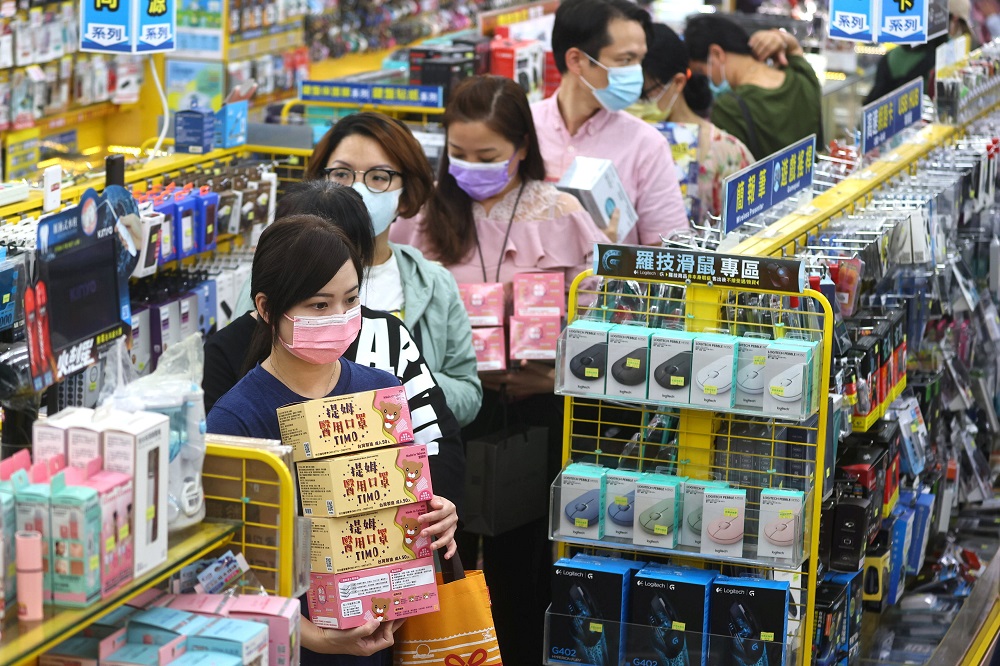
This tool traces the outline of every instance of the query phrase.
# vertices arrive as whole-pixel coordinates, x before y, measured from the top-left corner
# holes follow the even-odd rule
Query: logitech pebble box
[[[709,597],[711,585],[718,575],[717,571],[670,567],[651,565],[639,571],[634,577],[629,602],[629,625],[626,640],[626,664],[684,664],[707,666]]]
[[[608,338],[606,394],[610,397],[621,397],[646,400],[649,371],[649,348],[652,329],[641,326],[625,325],[616,325],[609,333]]]
[[[779,665],[784,663],[784,651],[786,639],[790,584],[786,581],[776,581],[751,578],[731,578],[719,576],[711,584],[709,635],[709,664],[740,664],[753,665],[764,664]]]
[[[795,561],[800,557],[802,548],[804,496],[801,491],[774,489],[761,489],[758,528],[758,556]]]
[[[703,503],[702,534],[701,553],[742,558],[746,505],[746,489],[727,489],[705,488]]]
[[[637,481],[641,476],[640,472],[628,470],[609,470],[606,475],[606,502],[607,520],[605,528],[605,535],[618,538],[626,539],[631,542],[633,535],[634,511],[636,488]]]
[[[734,406],[743,409],[758,411],[763,410],[766,372],[767,351],[770,341],[750,338],[740,338],[738,346],[738,355]]]
[[[686,546],[700,547],[702,542],[702,527],[705,489],[710,487],[724,490],[728,485],[725,481],[703,480],[689,480],[684,483],[682,490],[682,512],[683,524],[678,531],[678,544]]]
[[[648,399],[688,405],[690,398],[692,371],[692,346],[695,335],[688,332],[662,329],[655,330],[650,340],[650,354],[649,363],[650,373],[648,393]]]
[[[669,475],[656,473],[642,474],[636,485],[635,520],[633,535],[633,543],[637,545],[667,548],[674,548],[677,544],[677,528],[680,517],[681,485],[686,479]]]
[[[561,493],[562,515],[560,521],[560,534],[564,536],[600,540],[604,537],[605,513],[606,469],[600,466],[582,463],[571,463],[561,474]]]
[[[563,389],[572,393],[599,396],[605,395],[605,382],[608,353],[608,333],[615,326],[609,323],[586,320],[576,320],[567,327],[562,371]]]
[[[643,567],[643,562],[588,556],[570,559],[564,558],[555,562],[552,579],[552,602],[549,616],[548,642],[545,647],[546,663],[585,664],[595,666],[616,666],[623,662],[624,650],[621,624],[627,616],[630,589],[634,573]]]
[[[733,388],[738,337],[716,334],[702,334],[696,338],[693,345],[692,372],[692,383],[690,397],[690,404],[727,409],[732,407],[734,395]]]

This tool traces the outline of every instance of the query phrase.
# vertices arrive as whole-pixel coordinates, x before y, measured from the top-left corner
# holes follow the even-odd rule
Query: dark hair
[[[645,73],[661,85],[668,85],[677,74],[687,73],[689,60],[687,49],[684,43],[672,29],[665,25],[657,23],[652,25],[652,37],[647,44],[647,53],[642,62],[642,66]]]
[[[327,180],[308,180],[289,185],[278,198],[276,208],[276,219],[299,215],[314,215],[322,218],[339,228],[352,243],[362,264],[367,267],[374,263],[375,247],[374,231],[370,217],[361,197],[352,189]],[[363,216],[358,209],[359,200],[364,211]],[[353,196],[344,194],[343,190],[349,191]]]
[[[544,162],[539,148],[531,110],[525,93],[519,85],[510,79],[491,75],[474,77],[463,82],[452,94],[443,118],[445,130],[454,122],[481,122],[518,148],[526,147],[528,153],[518,166],[518,172],[522,180],[545,180]],[[446,148],[439,159],[438,183],[427,205],[423,229],[433,255],[445,265],[458,263],[465,257],[475,241],[475,223],[472,213],[472,199],[459,186],[449,171],[450,160]]]
[[[704,118],[708,118],[713,100],[713,96],[709,84],[709,79],[706,75],[692,73],[687,82],[683,92],[685,101],[690,109],[696,114]]]
[[[709,47],[713,44],[718,45],[724,52],[742,55],[753,55],[749,43],[750,36],[740,25],[730,19],[715,15],[705,15],[692,16],[687,22],[684,37],[690,59],[699,62],[705,62],[708,58]]]
[[[344,139],[353,135],[365,136],[377,142],[392,160],[398,164],[403,176],[403,191],[400,197],[398,213],[403,217],[414,217],[429,197],[434,184],[432,170],[422,147],[403,122],[378,113],[370,112],[361,112],[344,117],[333,126],[315,146],[306,171],[306,177],[312,179],[325,179],[324,171],[332,154]]]
[[[281,317],[297,304],[315,295],[349,261],[354,265],[360,284],[365,267],[353,244],[340,228],[323,218],[313,215],[291,215],[277,220],[261,234],[253,259],[251,278],[251,296],[255,299],[260,292],[267,296],[263,315],[256,318],[256,326],[245,363],[247,371],[267,358],[277,337],[277,327]],[[347,188],[339,188],[344,195],[356,200],[359,216],[365,207],[359,194]]]
[[[564,75],[567,71],[566,54],[570,48],[577,48],[596,59],[603,48],[612,43],[607,27],[613,19],[621,19],[638,22],[643,28],[647,37],[647,42],[651,41],[651,19],[648,12],[629,0],[564,0],[556,12],[551,42],[554,59],[559,72]]]

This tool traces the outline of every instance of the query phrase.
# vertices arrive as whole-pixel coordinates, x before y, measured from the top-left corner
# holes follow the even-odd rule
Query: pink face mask
[[[319,365],[331,364],[339,359],[356,339],[361,327],[361,308],[360,304],[343,314],[309,317],[284,317],[293,322],[292,343],[287,343],[279,337],[279,341],[290,353],[307,362]]]

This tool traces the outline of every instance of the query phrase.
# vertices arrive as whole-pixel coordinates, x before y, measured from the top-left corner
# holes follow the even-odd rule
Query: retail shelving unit
[[[664,470],[693,479],[720,479],[747,490],[746,537],[742,557],[722,557],[703,554],[693,547],[639,548],[626,541],[609,538],[599,541],[567,539],[558,533],[561,510],[559,480],[553,485],[552,538],[560,543],[561,553],[585,550],[641,559],[652,556],[696,567],[721,569],[723,574],[750,571],[761,577],[790,581],[792,618],[785,641],[785,663],[811,664],[814,598],[808,591],[815,588],[815,572],[802,565],[818,561],[820,516],[824,483],[821,473],[827,445],[828,406],[822,398],[815,419],[779,422],[759,412],[657,404],[566,395],[563,460],[647,471]],[[632,298],[627,309],[615,306],[614,283],[621,280],[605,278],[596,289],[582,286],[593,283],[593,272],[587,271],[574,280],[568,305],[571,318],[634,322],[654,328],[670,328],[696,332],[742,332],[746,315],[768,314],[775,323],[802,312],[777,305],[767,297],[809,299],[817,306],[795,324],[782,328],[785,338],[799,337],[819,342],[816,391],[823,398],[829,391],[830,350],[833,317],[829,302],[818,291],[780,292],[689,283],[684,296],[672,297],[652,294],[681,293],[669,287],[685,286],[685,280],[629,280],[638,297]],[[783,487],[805,492],[802,556],[784,561],[757,556],[756,541],[760,490]],[[611,433],[638,429],[643,434],[637,447],[626,448],[634,439]],[[753,452],[737,451],[736,440],[753,442]],[[744,427],[751,424],[769,434],[743,434]],[[790,461],[804,459],[811,462],[793,473]],[[735,305],[738,297],[748,297],[751,305]],[[793,428],[803,431],[793,440],[787,432]],[[790,446],[803,447],[794,455]]]

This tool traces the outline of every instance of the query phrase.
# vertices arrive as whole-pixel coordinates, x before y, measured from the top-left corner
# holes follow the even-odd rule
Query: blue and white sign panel
[[[816,135],[811,135],[725,179],[724,184],[725,195],[722,215],[725,233],[732,232],[743,224],[789,198],[811,188],[813,180]]]
[[[913,44],[920,44],[928,42],[928,0],[883,0],[881,4],[880,27],[878,41],[882,43]]]
[[[436,86],[368,84],[330,81],[313,81],[307,80],[300,84],[299,97],[304,101],[313,101],[354,104],[369,104],[391,106],[406,106],[428,108],[440,108],[444,107],[443,88]]]
[[[882,145],[907,128],[921,120],[921,109],[923,90],[923,78],[918,78],[892,92],[863,107],[861,134],[861,151],[863,155]]]
[[[176,48],[176,0],[82,0],[80,16],[80,51],[106,53],[152,53],[172,51]]]
[[[834,39],[868,42],[876,42],[877,16],[877,8],[872,0],[831,0],[830,7],[829,36]]]

